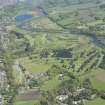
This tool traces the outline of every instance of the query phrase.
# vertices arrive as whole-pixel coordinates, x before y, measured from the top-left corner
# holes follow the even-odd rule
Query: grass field
[[[99,90],[105,90],[105,71],[99,71],[92,77],[91,78],[91,82],[92,80],[93,87]]]
[[[41,90],[45,90],[46,91],[56,89],[57,87],[61,82],[62,81],[58,80],[58,77],[56,77],[52,79],[47,81],[42,85]]]
[[[19,59],[20,64],[21,64],[25,67],[28,72],[33,73],[39,73],[47,71],[51,66],[51,63],[44,63],[39,59],[40,60],[36,59],[38,60],[37,64],[36,61],[34,61],[30,60],[27,56],[26,58]]]
[[[105,71],[100,69],[96,70],[94,70],[82,75],[81,77],[80,75],[80,79],[83,80],[85,78],[90,78],[91,81],[94,88],[101,91],[101,90],[105,90]]]
[[[97,99],[96,99],[92,101],[88,101],[87,100],[86,105],[105,105],[105,100],[103,100],[99,98]]]
[[[14,105],[39,105],[39,103],[40,102],[36,101],[32,100],[34,101],[23,101],[15,102]]]

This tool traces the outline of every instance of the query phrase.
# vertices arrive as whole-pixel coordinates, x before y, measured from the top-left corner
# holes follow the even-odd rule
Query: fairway
[[[92,101],[88,101],[87,100],[86,105],[105,105],[105,100],[103,100],[99,98],[97,99],[96,99]]]

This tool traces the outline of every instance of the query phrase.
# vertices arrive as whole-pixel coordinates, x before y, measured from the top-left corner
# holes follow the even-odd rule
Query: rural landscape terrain
[[[105,105],[105,0],[0,0],[0,105]]]

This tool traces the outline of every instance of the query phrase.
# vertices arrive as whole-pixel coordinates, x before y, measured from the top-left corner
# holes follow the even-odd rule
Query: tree
[[[67,102],[68,105],[74,105],[73,102],[73,100],[71,96],[69,96]]]
[[[48,105],[47,101],[45,100],[41,100],[40,103],[40,105]]]
[[[92,85],[90,80],[91,79],[87,78],[83,81],[83,87],[87,89],[92,89]]]
[[[40,57],[43,58],[47,58],[49,54],[49,50],[47,49],[43,49],[40,54]]]
[[[56,96],[53,96],[53,93],[49,91],[43,91],[42,96],[41,102],[40,100],[41,105],[54,105],[55,103],[54,97]]]
[[[12,62],[13,64],[12,53],[8,51],[5,51],[3,55],[3,58],[4,62],[3,60],[4,66],[4,68],[6,72],[8,83],[10,86],[9,91],[7,95],[9,97],[10,96],[12,97],[8,99],[8,101],[7,105],[13,105],[14,100],[17,93],[18,93],[17,89],[18,91],[18,87],[14,80],[13,73]]]

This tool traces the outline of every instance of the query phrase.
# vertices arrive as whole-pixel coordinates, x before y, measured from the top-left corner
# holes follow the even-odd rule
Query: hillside
[[[1,102],[5,105],[101,105],[105,105],[105,42],[105,4],[104,0],[29,0],[31,1],[26,0],[26,1],[18,3],[16,5],[6,6],[0,9],[0,78],[0,92]],[[4,1],[0,2],[4,4]],[[16,1],[10,1],[13,3]]]

